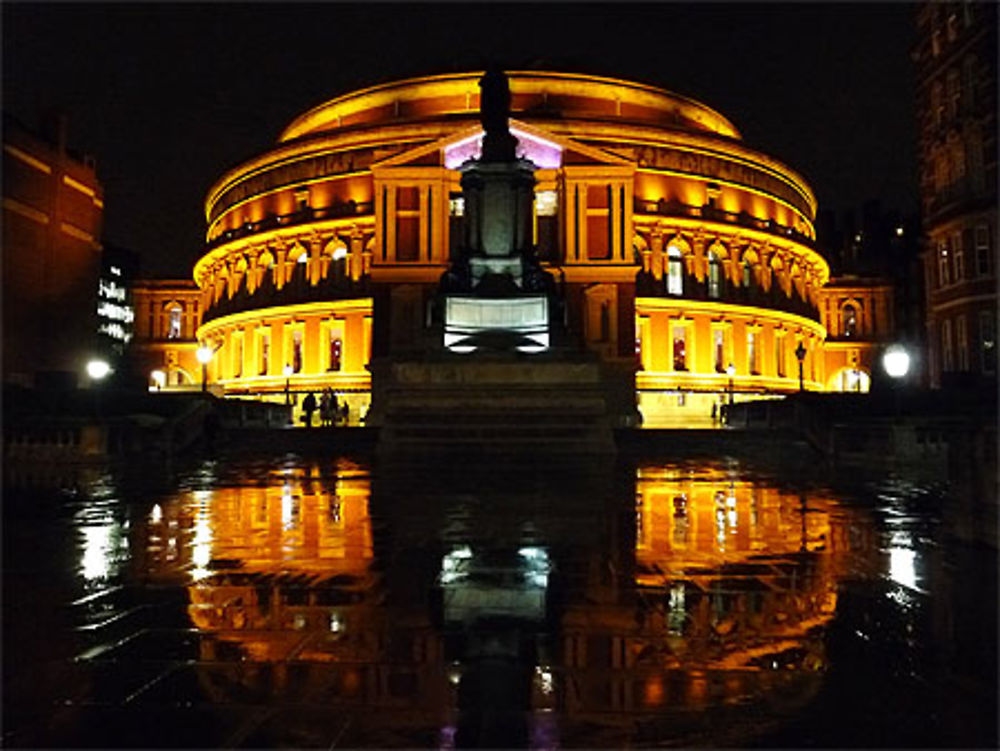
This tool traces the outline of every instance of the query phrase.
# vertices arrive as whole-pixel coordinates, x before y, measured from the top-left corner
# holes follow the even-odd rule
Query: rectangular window
[[[949,119],[954,119],[957,115],[959,110],[960,96],[959,74],[957,69],[953,69],[948,72],[946,79],[947,103],[947,112]]]
[[[942,288],[950,283],[950,271],[948,241],[942,238],[938,243],[939,284]]]
[[[675,371],[687,371],[686,358],[686,326],[673,326],[673,341],[672,345],[673,353],[673,367]]]
[[[243,333],[237,333],[233,335],[233,377],[238,378],[242,377],[243,354],[244,350],[243,345]]]
[[[292,369],[293,373],[298,373],[302,372],[303,366],[303,351],[302,332],[299,328],[292,332]]]
[[[954,277],[957,284],[965,278],[964,250],[961,233],[957,232],[952,235],[952,244],[954,259]]]
[[[340,371],[342,367],[342,340],[338,331],[331,330],[329,335],[328,352],[328,371]]]
[[[992,254],[990,244],[989,226],[984,225],[978,225],[975,230],[975,245],[977,272],[979,276],[989,276],[992,272]]]
[[[969,371],[969,344],[967,336],[967,320],[965,315],[959,315],[956,319],[956,328],[957,362],[958,370],[964,372]]]
[[[747,344],[748,350],[747,354],[748,362],[748,371],[752,374],[760,374],[759,361],[759,332],[755,331],[749,331],[747,338]]]
[[[172,307],[169,311],[168,333],[167,336],[168,339],[177,339],[181,337],[182,331],[182,309],[179,307]]]
[[[785,377],[785,336],[782,334],[775,336],[775,350],[776,372],[779,377]]]
[[[713,333],[713,351],[714,363],[716,372],[721,373],[726,372],[725,351],[725,332],[721,329],[716,329]]]
[[[942,371],[949,372],[954,370],[954,365],[952,332],[951,319],[944,319],[941,324]]]
[[[258,372],[261,375],[266,375],[268,372],[270,357],[270,335],[266,332],[260,332],[258,351],[259,355]]]
[[[996,329],[995,312],[986,310],[980,312],[979,320],[980,336],[980,352],[982,369],[983,373],[991,374],[997,372]]]

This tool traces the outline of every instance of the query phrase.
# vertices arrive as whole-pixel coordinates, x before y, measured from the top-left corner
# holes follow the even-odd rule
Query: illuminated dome
[[[813,391],[834,388],[869,368],[876,303],[869,288],[831,300],[829,267],[814,243],[815,196],[803,178],[780,161],[747,145],[729,120],[700,102],[644,84],[588,75],[542,72],[512,72],[510,130],[518,139],[518,154],[536,165],[532,240],[544,267],[556,276],[565,297],[569,329],[583,344],[613,366],[635,370],[641,408],[647,421],[704,419],[727,399],[787,393],[800,388],[797,352],[804,352],[802,386]],[[284,393],[332,388],[357,416],[368,410],[370,357],[418,348],[427,335],[427,309],[460,238],[464,207],[457,166],[480,154],[479,72],[407,79],[344,94],[305,112],[286,127],[274,147],[223,174],[206,195],[206,246],[194,269],[198,343],[212,347],[209,379],[216,391],[281,399]]]

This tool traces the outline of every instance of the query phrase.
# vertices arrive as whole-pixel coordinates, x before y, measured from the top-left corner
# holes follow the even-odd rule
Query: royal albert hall
[[[534,246],[563,296],[570,335],[605,360],[634,370],[639,407],[647,425],[708,419],[717,403],[795,392],[805,390],[866,390],[875,357],[892,331],[890,288],[864,279],[834,280],[814,238],[815,196],[804,179],[784,163],[747,145],[729,119],[695,100],[644,84],[587,75],[546,72],[509,72],[512,134],[519,140],[518,154],[535,164]],[[206,197],[207,240],[190,282],[151,281],[135,287],[137,337],[146,367],[160,388],[191,388],[202,378],[195,347],[211,348],[206,380],[215,393],[273,399],[331,387],[349,407],[354,421],[366,412],[370,395],[369,359],[426,346],[432,299],[461,238],[463,211],[459,165],[479,155],[483,133],[479,117],[479,72],[424,77],[383,84],[334,98],[304,113],[284,128],[274,147],[223,174]]]

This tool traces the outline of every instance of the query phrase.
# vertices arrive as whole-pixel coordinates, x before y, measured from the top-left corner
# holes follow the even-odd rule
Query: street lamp
[[[111,372],[111,368],[108,362],[102,359],[92,359],[86,363],[86,371],[89,378],[94,381],[100,381],[107,377]]]
[[[290,376],[293,371],[291,364],[286,364],[283,369],[283,372],[286,377],[285,394],[285,404],[291,406],[290,387]]]
[[[726,371],[729,377],[728,390],[728,403],[731,408],[734,402],[734,380],[735,369],[734,365],[731,363],[727,366]]]
[[[894,379],[901,379],[905,377],[909,371],[911,361],[911,357],[903,346],[895,344],[888,347],[884,353],[882,359],[883,368],[887,374]]]
[[[911,362],[911,356],[902,345],[893,344],[886,349],[882,356],[882,363],[884,371],[894,380],[893,399],[895,421],[899,421],[900,415],[900,391],[899,386],[909,371]]]
[[[800,340],[797,347],[794,352],[794,354],[798,362],[799,372],[799,377],[800,393],[804,391],[804,362],[807,352],[801,340]]]
[[[196,354],[197,360],[202,364],[202,374],[201,389],[203,393],[207,390],[207,366],[213,355],[213,350],[206,345],[202,345],[197,349]]]

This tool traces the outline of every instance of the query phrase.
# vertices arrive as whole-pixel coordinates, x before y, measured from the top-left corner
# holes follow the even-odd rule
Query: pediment
[[[517,154],[534,162],[539,169],[553,169],[568,164],[580,165],[585,164],[613,166],[627,166],[632,164],[629,160],[600,148],[584,144],[512,118],[509,122],[510,131],[519,141]],[[484,132],[481,126],[477,125],[456,132],[448,136],[397,154],[373,164],[373,168],[442,166],[451,169],[456,169],[464,162],[480,155]]]

